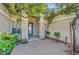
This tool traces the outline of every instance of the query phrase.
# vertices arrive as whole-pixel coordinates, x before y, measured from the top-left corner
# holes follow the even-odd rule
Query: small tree
[[[56,16],[54,12],[54,9],[49,9],[45,10],[44,14],[45,16],[44,17],[47,22],[47,29],[49,27],[54,17]]]
[[[54,34],[55,38],[59,40],[60,34],[60,32],[54,32]]]

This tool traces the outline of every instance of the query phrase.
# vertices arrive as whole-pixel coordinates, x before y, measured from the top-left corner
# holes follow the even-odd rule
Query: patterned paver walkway
[[[45,40],[37,39],[39,40],[35,40],[28,42],[30,43],[24,44],[22,44],[16,45],[11,53],[11,55],[68,55],[68,52],[65,51],[69,49],[65,46],[65,44],[58,42],[60,43],[53,41],[55,40]]]

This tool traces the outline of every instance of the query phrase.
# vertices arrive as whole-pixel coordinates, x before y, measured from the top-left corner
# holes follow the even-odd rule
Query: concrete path
[[[28,42],[30,43],[24,44],[16,45],[13,50],[11,54],[12,55],[68,55],[69,53],[65,51],[69,49],[64,45],[65,44],[58,42],[60,43],[53,41],[55,40],[44,40],[38,39],[40,40],[35,40]]]

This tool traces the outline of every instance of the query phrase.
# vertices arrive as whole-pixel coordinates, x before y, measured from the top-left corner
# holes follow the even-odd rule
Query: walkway
[[[65,51],[69,49],[64,45],[65,44],[58,42],[60,43],[58,43],[53,40],[44,40],[38,39],[40,40],[35,40],[28,42],[30,43],[24,44],[16,45],[13,50],[11,54],[12,55],[68,55],[68,52]]]

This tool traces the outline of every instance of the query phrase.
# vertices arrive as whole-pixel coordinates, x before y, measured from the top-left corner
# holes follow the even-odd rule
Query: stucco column
[[[22,19],[21,28],[22,40],[23,42],[28,39],[28,18],[24,17]]]
[[[45,36],[45,28],[46,22],[44,18],[44,15],[40,14],[40,18],[39,25],[39,36],[42,40]]]

